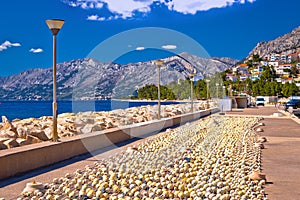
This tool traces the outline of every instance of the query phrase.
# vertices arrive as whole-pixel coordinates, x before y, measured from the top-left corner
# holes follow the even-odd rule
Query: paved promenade
[[[266,136],[268,140],[265,144],[265,148],[262,155],[262,161],[263,173],[265,173],[267,177],[267,185],[265,189],[268,199],[275,200],[280,199],[300,199],[300,124],[291,119],[289,115],[285,115],[282,117],[275,117],[271,114],[280,112],[274,107],[267,107],[251,108],[227,112],[226,115],[239,115],[260,116],[264,117],[265,126],[261,128],[265,131],[259,134],[263,136]],[[33,171],[24,175],[0,182],[0,197],[4,197],[6,199],[16,199],[23,189],[26,183],[35,180],[42,183],[51,182],[53,178],[63,176],[67,173],[72,173],[78,168],[84,168],[85,165],[91,165],[100,158],[104,158],[132,145],[132,143],[125,143],[118,148],[112,148],[112,147],[104,149],[95,157],[88,155],[80,156],[70,160],[45,168]],[[137,144],[141,141],[134,141],[132,142]]]
[[[289,114],[282,112],[286,116],[280,117],[269,117],[274,113],[278,113],[278,110],[272,106],[265,106],[267,107],[252,108],[246,109],[241,112],[228,112],[228,114],[251,115],[259,115],[264,117],[265,126],[261,128],[265,131],[259,134],[263,136],[266,136],[268,140],[265,144],[265,148],[262,154],[262,163],[263,173],[265,173],[267,178],[267,184],[265,189],[268,199],[273,200],[296,200],[300,199],[300,123],[299,119],[295,118],[291,119]]]

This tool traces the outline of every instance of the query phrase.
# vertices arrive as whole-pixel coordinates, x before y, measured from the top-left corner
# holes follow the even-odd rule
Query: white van
[[[265,105],[265,101],[264,97],[260,96],[257,96],[256,99],[256,103],[255,101],[256,105],[257,106],[261,105],[264,106]]]

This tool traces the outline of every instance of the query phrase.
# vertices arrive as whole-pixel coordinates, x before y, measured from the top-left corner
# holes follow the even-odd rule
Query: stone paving
[[[295,199],[296,200],[300,199],[300,189],[299,191],[300,183],[300,128],[299,119],[293,118],[287,113],[280,110],[285,116],[281,117],[268,117],[278,111],[274,106],[265,106],[267,107],[251,108],[246,109],[241,112],[228,112],[228,114],[249,115],[256,115],[258,114],[264,117],[263,121],[266,125],[263,128],[264,132],[259,135],[266,136],[268,140],[265,144],[265,148],[262,154],[262,165],[263,171],[266,175],[267,179],[267,185],[265,189],[268,199],[275,200],[284,200],[286,199],[291,200]]]

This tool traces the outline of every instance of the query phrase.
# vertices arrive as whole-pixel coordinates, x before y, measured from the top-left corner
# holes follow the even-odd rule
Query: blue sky
[[[300,1],[294,0],[201,0],[160,0],[156,1],[150,0],[1,0],[0,22],[1,26],[0,37],[0,76],[12,75],[31,68],[42,67],[52,67],[52,35],[45,23],[45,19],[60,18],[65,20],[65,24],[58,36],[58,62],[62,62],[85,57],[100,43],[121,32],[137,28],[150,27],[158,27],[173,30],[183,34],[199,43],[207,51],[210,56],[229,57],[240,59],[246,57],[249,52],[258,42],[270,40],[289,32],[300,25]],[[153,52],[145,50],[138,43],[134,45],[128,44],[133,52],[121,57],[118,62],[124,63],[157,58],[167,56],[166,52],[157,50]],[[180,48],[176,42],[170,39],[161,45],[168,49],[181,49],[189,52],[189,48]]]

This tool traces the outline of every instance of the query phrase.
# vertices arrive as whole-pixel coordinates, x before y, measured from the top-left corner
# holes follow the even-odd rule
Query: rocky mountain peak
[[[300,51],[300,26],[290,32],[275,39],[270,41],[267,41],[259,42],[256,46],[249,54],[247,57],[247,59],[251,57],[251,56],[255,54],[259,54],[261,58],[271,54],[276,53],[290,54],[295,52]]]

